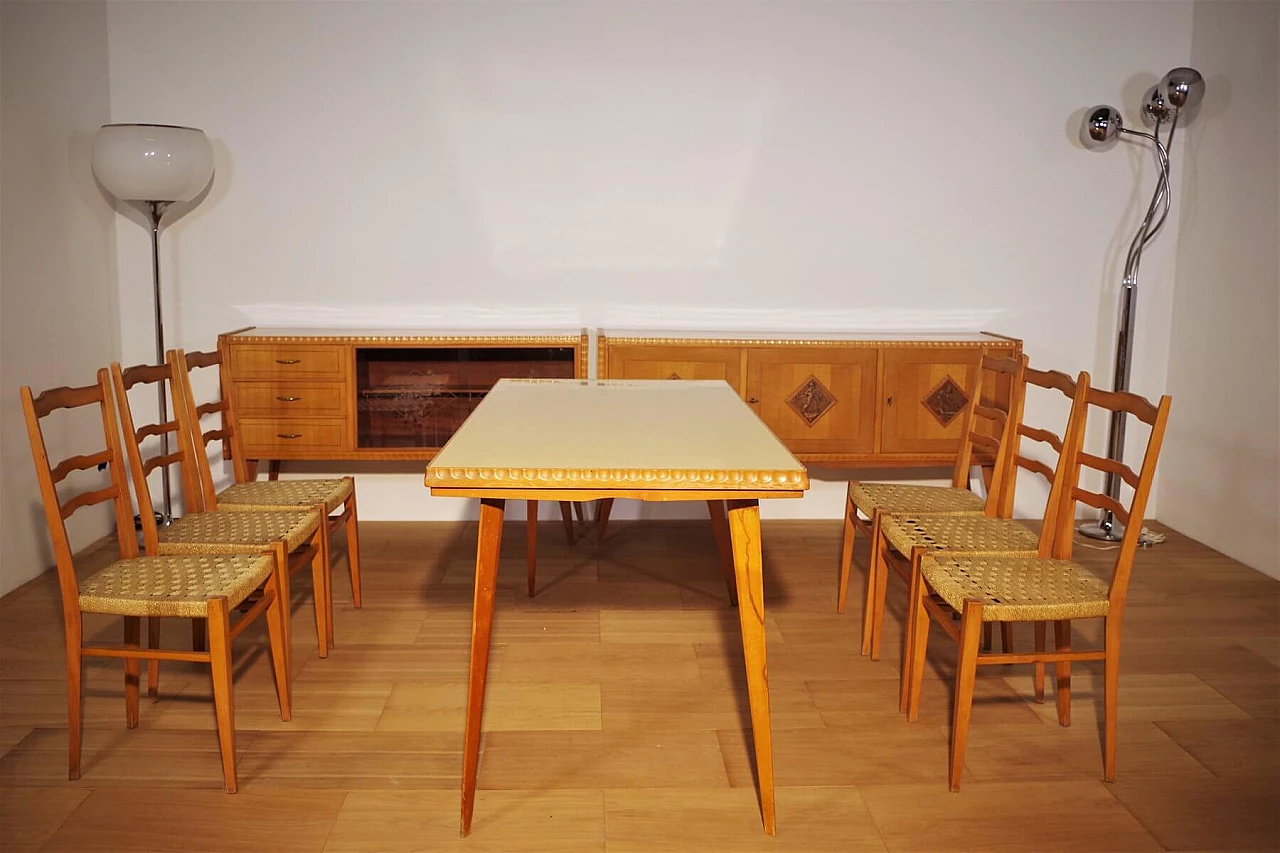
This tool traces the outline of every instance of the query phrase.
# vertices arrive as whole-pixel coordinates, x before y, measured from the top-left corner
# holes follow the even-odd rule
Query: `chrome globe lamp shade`
[[[1128,391],[1135,325],[1138,275],[1143,250],[1163,225],[1170,209],[1171,196],[1169,151],[1180,119],[1188,120],[1203,98],[1205,90],[1204,78],[1193,68],[1179,67],[1171,70],[1144,97],[1141,109],[1142,122],[1151,128],[1150,132],[1125,127],[1119,110],[1106,104],[1087,110],[1079,136],[1085,147],[1097,151],[1109,150],[1122,139],[1150,145],[1155,154],[1159,170],[1156,187],[1141,224],[1129,245],[1123,273],[1112,390]],[[1096,539],[1117,541],[1123,538],[1123,527],[1110,510],[1102,509],[1097,522],[1078,527],[1082,534]],[[1126,419],[1125,413],[1117,412],[1111,418],[1108,440],[1108,458],[1119,463],[1123,459]],[[1106,492],[1113,499],[1120,499],[1121,478],[1109,471],[1106,475]],[[1143,537],[1142,544],[1154,544],[1155,538]],[[1166,125],[1166,136],[1161,140],[1161,130]]]
[[[109,194],[122,201],[143,203],[150,217],[151,236],[156,363],[164,363],[165,345],[159,255],[159,235],[161,219],[171,204],[193,200],[208,186],[213,174],[212,147],[204,132],[195,128],[153,124],[109,124],[101,127],[95,136],[92,147],[92,169],[96,179]],[[163,520],[167,523],[172,517],[172,498],[168,466],[162,466]],[[159,421],[169,419],[164,383],[158,383]],[[161,433],[161,454],[168,456],[168,433]]]

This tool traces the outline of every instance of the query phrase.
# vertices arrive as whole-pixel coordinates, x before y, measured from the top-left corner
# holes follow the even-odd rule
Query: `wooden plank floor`
[[[300,597],[295,607],[295,715],[290,724],[279,721],[261,630],[239,639],[236,698],[240,793],[221,791],[207,669],[167,663],[158,704],[144,703],[138,730],[124,729],[121,666],[97,659],[87,662],[83,779],[68,783],[62,641],[56,586],[50,573],[0,600],[0,850],[596,851],[1205,850],[1275,849],[1280,842],[1280,585],[1180,535],[1138,557],[1127,620],[1122,668],[1118,781],[1102,783],[1098,720],[1100,666],[1076,669],[1073,727],[1059,728],[1049,704],[1029,701],[1030,670],[981,668],[963,790],[953,795],[945,788],[952,648],[935,631],[920,723],[908,724],[895,708],[903,589],[891,586],[885,660],[873,664],[857,655],[861,606],[834,612],[838,522],[765,522],[767,623],[777,785],[778,836],[762,836],[749,756],[745,689],[735,613],[727,607],[710,530],[699,523],[618,523],[601,549],[590,539],[568,547],[557,524],[544,524],[538,596],[524,597],[523,524],[508,524],[501,571],[482,761],[473,835],[458,839],[459,782],[475,525],[365,522],[364,608],[352,609],[343,565],[336,580],[338,646],[326,661],[316,657],[311,606]],[[185,623],[166,624],[166,644],[190,644]],[[1078,546],[1080,560],[1102,568],[1112,554]],[[95,619],[85,635],[116,638],[119,626]],[[85,556],[86,569],[108,557],[109,542]]]

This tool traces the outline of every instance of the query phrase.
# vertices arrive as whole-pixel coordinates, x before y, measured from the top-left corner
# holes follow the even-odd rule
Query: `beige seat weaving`
[[[877,509],[885,513],[956,514],[980,514],[984,512],[985,500],[970,490],[963,488],[884,483],[865,483],[856,481],[849,484],[848,494],[858,511],[869,519]]]
[[[329,514],[341,507],[353,491],[353,480],[346,478],[334,479],[310,479],[267,481],[252,481],[234,484],[216,495],[216,504],[220,510],[254,511],[304,507],[313,507],[323,501]]]
[[[171,525],[157,528],[160,555],[261,553],[266,544],[284,538],[289,551],[296,550],[309,540],[320,522],[316,511],[304,512],[200,512],[175,519]]]
[[[230,608],[238,605],[267,580],[275,564],[271,556],[206,555],[185,556],[141,557],[117,561],[80,583],[79,606],[82,611],[111,615],[162,617],[207,618],[209,598],[225,598]]]
[[[1022,556],[1036,556],[1039,545],[1039,536],[1020,523],[1009,519],[964,515],[917,515],[883,516],[881,524],[882,534],[900,554],[909,555],[914,547],[945,551]]]
[[[921,570],[931,589],[957,611],[962,611],[966,600],[982,601],[982,621],[1029,621],[1036,622],[1106,617],[1109,613],[1108,584],[1073,561],[1033,557],[986,556],[970,558],[960,558],[927,556],[922,563]]]

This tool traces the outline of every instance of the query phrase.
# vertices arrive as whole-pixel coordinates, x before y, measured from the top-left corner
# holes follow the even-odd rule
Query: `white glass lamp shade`
[[[121,200],[156,202],[180,202],[192,199],[208,185],[213,173],[213,161],[211,144],[203,131],[194,128],[147,124],[110,124],[102,127],[95,136],[92,148],[92,167],[95,177],[112,195]]]

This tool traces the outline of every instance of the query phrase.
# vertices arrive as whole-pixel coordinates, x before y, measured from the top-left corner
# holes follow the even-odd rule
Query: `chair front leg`
[[[208,616],[210,656],[212,685],[222,768],[226,793],[235,793],[238,788],[235,763],[236,753],[229,611],[226,598],[215,598],[208,602]]]
[[[1108,782],[1115,782],[1118,698],[1118,686],[1121,627],[1119,618],[1106,618],[1105,624],[1104,693],[1104,779]]]
[[[140,668],[141,660],[137,657],[125,657],[124,661],[125,683],[126,726],[130,729],[136,728],[138,724],[139,710]],[[129,649],[140,650],[141,618],[136,616],[126,616],[124,620],[124,646]]]
[[[959,656],[956,666],[956,684],[954,701],[949,776],[949,787],[952,792],[958,792],[962,775],[981,638],[983,605],[980,601],[968,600],[964,602],[961,619]]]
[[[924,669],[926,665],[928,640],[932,620],[925,603],[929,593],[927,583],[921,575],[918,581],[913,584],[911,597],[908,603],[909,634],[911,642],[904,655],[904,671],[903,676],[907,681],[907,692],[906,711],[909,722],[916,722],[918,717]]]
[[[1057,662],[1056,667],[1056,694],[1058,718],[1060,725],[1066,727],[1070,725],[1071,719],[1070,699],[1071,683],[1071,664],[1069,660]],[[1054,622],[1055,636],[1055,650],[1060,651],[1069,651],[1071,647],[1071,625],[1070,620],[1058,620]]]

